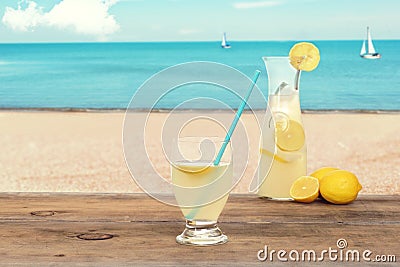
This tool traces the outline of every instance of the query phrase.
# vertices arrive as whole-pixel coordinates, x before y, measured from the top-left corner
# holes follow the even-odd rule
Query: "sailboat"
[[[228,42],[227,44],[226,35],[226,34],[224,31],[221,44],[221,47],[226,49],[231,48],[231,46]]]
[[[377,52],[375,50],[372,40],[370,32],[369,27],[367,27],[367,40],[364,40],[363,43],[360,53],[360,55],[362,58],[369,59],[377,59],[381,58],[381,55]]]

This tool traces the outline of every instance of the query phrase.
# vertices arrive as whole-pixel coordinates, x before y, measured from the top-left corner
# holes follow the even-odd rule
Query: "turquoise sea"
[[[294,41],[284,42],[231,42],[232,49],[221,49],[219,42],[134,43],[82,43],[60,44],[0,44],[0,109],[28,109],[32,108],[55,109],[123,109],[127,107],[132,96],[139,86],[150,77],[163,69],[180,63],[192,61],[210,61],[222,63],[236,68],[251,77],[257,68],[263,72],[258,85],[267,96],[266,72],[261,56],[280,56],[287,55]],[[374,40],[376,50],[382,54],[382,58],[378,60],[368,60],[358,57],[362,43],[361,41],[314,41],[321,51],[321,63],[315,71],[302,74],[301,83],[301,107],[306,110],[400,110],[400,40]],[[172,102],[165,101],[157,108],[166,109],[175,107]],[[237,103],[227,103],[233,105]]]

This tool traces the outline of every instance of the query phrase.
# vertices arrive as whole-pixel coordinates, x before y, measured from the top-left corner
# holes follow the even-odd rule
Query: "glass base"
[[[217,225],[217,221],[193,221],[187,220],[186,224],[186,228],[181,234],[176,237],[176,242],[183,245],[204,246],[218,245],[226,243],[228,240],[228,236],[224,235]]]

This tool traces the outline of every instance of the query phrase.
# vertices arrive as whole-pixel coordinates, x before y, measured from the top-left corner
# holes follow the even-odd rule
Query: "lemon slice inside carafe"
[[[304,145],[305,141],[305,135],[304,130],[301,124],[294,120],[289,120],[285,123],[285,127],[280,123],[276,123],[276,143],[279,148],[284,151],[297,151],[301,149]]]

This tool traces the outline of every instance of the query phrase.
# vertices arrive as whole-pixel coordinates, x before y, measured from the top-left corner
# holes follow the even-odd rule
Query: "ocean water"
[[[264,94],[268,93],[266,72],[261,56],[286,56],[294,42],[231,42],[232,49],[221,49],[218,42],[175,43],[99,43],[65,44],[0,44],[0,108],[21,108],[112,109],[123,109],[127,107],[133,94],[150,77],[165,68],[181,63],[193,61],[212,61],[229,65],[251,77],[256,69],[262,70],[262,74],[257,84]],[[321,56],[320,66],[312,72],[302,74],[300,87],[302,108],[308,110],[400,110],[400,40],[374,40],[376,50],[382,54],[382,58],[378,60],[365,60],[358,56],[363,41],[314,41],[320,50]],[[173,109],[180,97],[189,97],[177,94],[170,100],[161,101],[157,108]],[[236,102],[229,98],[224,98],[228,106],[236,106]],[[195,106],[191,108],[214,108],[210,106]],[[198,90],[189,91],[195,98]],[[256,108],[265,108],[262,102]],[[150,108],[148,105],[140,108]]]

